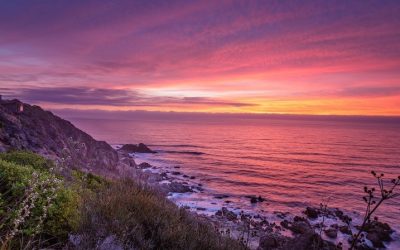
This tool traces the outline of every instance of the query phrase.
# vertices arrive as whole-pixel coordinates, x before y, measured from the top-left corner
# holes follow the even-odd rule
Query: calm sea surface
[[[231,202],[228,206],[235,207],[239,206],[258,212],[266,212],[281,211],[298,212],[310,205],[318,206],[319,202],[325,202],[330,207],[338,207],[349,213],[365,211],[362,199],[364,185],[375,185],[375,181],[370,173],[371,170],[384,173],[387,178],[400,176],[400,120],[381,119],[349,119],[298,117],[287,118],[278,116],[255,119],[242,118],[172,119],[165,117],[161,119],[119,120],[70,119],[78,127],[100,140],[104,140],[112,144],[136,143],[143,142],[160,153],[154,155],[138,156],[139,161],[147,161],[157,166],[172,167],[179,166],[182,173],[195,176],[197,181],[202,183],[205,190],[205,194],[180,199],[193,205],[202,206],[215,211],[220,208],[210,205],[213,196],[217,194],[227,194]],[[400,197],[383,205],[378,216],[398,230],[400,229]],[[251,205],[246,195],[260,195],[266,198],[267,202]]]

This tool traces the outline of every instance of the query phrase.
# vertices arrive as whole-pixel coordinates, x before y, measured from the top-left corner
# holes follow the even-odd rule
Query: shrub
[[[106,186],[110,183],[106,179],[91,173],[86,173],[79,170],[73,170],[72,172],[72,176],[75,187],[82,192],[88,192],[92,191],[93,192],[97,191],[101,188]]]
[[[54,166],[53,162],[41,156],[31,152],[25,151],[10,151],[12,152],[4,153],[0,153],[0,159],[20,165],[28,165],[37,170],[48,170]]]
[[[77,226],[78,210],[78,204],[79,198],[71,189],[67,188],[61,180],[49,171],[52,164],[44,158],[29,152],[13,152],[0,154],[0,211],[2,214],[0,221],[0,237],[2,248],[18,248],[24,246],[43,244],[36,240],[41,237],[48,244],[65,241],[69,232]]]
[[[178,207],[156,191],[143,186],[131,180],[107,180],[101,177],[77,170],[71,171],[68,179],[64,180],[54,174],[53,163],[35,154],[28,152],[14,152],[0,154],[0,249],[8,249],[57,248],[70,247],[76,249],[93,249],[99,247],[105,239],[111,239],[124,248],[147,249],[246,249],[241,243],[225,236],[220,235],[214,227]],[[79,239],[73,247],[67,240],[69,234],[72,238]]]
[[[130,180],[112,182],[109,186],[102,188],[95,196],[86,196],[84,199],[85,206],[82,207],[82,219],[78,234],[82,236],[80,248],[85,249],[90,249],[99,244],[108,237],[115,237],[123,248],[148,249],[244,249],[245,247],[241,245],[236,241],[218,234],[212,226],[205,222],[201,222],[188,213],[183,209],[178,208],[171,202],[155,191],[150,190],[141,186]]]

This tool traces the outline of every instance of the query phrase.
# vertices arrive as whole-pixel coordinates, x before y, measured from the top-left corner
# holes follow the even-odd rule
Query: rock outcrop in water
[[[156,153],[156,152],[152,150],[144,144],[142,143],[137,144],[139,145],[131,144],[126,144],[122,146],[122,147],[118,150],[123,151],[130,153]]]
[[[28,150],[42,155],[50,159],[57,160],[61,159],[67,156],[73,157],[73,166],[80,169],[101,173],[111,172],[115,171],[119,160],[118,154],[110,145],[103,141],[97,141],[89,135],[75,127],[73,124],[49,112],[44,110],[40,107],[23,103],[18,100],[0,100],[0,151],[15,150]]]

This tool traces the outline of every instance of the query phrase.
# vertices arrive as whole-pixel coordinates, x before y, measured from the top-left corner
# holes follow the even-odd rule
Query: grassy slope
[[[50,246],[59,248],[68,243],[69,248],[84,249],[92,249],[101,244],[106,238],[114,237],[114,243],[126,249],[132,248],[139,249],[243,249],[239,242],[221,236],[208,224],[199,220],[176,206],[156,191],[140,185],[131,180],[109,181],[97,176],[76,171],[71,172],[71,178],[67,181],[56,175],[52,169],[54,164],[37,155],[26,152],[0,153],[0,231],[1,249],[40,246]],[[34,190],[40,197],[34,200],[35,206],[29,215],[18,225],[16,234],[10,239],[10,233],[15,227],[16,218],[21,205],[24,200],[28,200],[27,204],[33,203],[28,199]],[[67,240],[69,235],[76,235],[77,246],[70,245]],[[53,198],[47,214],[44,212],[48,196]],[[38,232],[35,231],[45,213],[46,217]],[[32,185],[32,179],[36,180],[37,186]],[[61,182],[53,181],[61,178]],[[33,176],[38,175],[37,181]]]

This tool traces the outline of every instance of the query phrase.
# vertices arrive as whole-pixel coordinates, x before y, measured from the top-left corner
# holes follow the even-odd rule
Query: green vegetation
[[[65,186],[63,182],[51,172],[53,164],[40,156],[27,152],[13,152],[0,155],[0,237],[2,248],[19,248],[23,245],[28,247],[39,244],[37,235],[45,238],[48,244],[54,244],[66,240],[69,232],[78,226],[77,216],[79,199],[78,195],[69,188]]]
[[[112,235],[118,239],[118,244],[125,248],[154,249],[243,249],[244,247],[234,240],[220,236],[211,226],[194,218],[183,209],[180,209],[156,192],[128,180],[111,183],[108,187],[102,189],[93,196],[85,197],[85,206],[82,212],[82,222],[79,234],[83,236],[82,242],[84,242],[87,250],[95,247],[98,240],[98,235],[103,233],[105,237]],[[99,231],[100,227],[104,232]]]
[[[0,249],[62,248],[66,246],[72,249],[92,249],[107,242],[123,248],[148,249],[241,249],[245,248],[239,242],[222,236],[206,222],[202,222],[195,218],[184,210],[177,207],[156,191],[140,185],[131,180],[112,181],[76,170],[70,171],[68,178],[64,179],[56,173],[54,164],[40,156],[27,152],[0,153]],[[75,239],[73,243],[68,241],[69,237]]]

